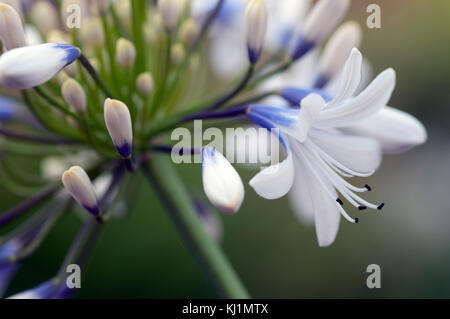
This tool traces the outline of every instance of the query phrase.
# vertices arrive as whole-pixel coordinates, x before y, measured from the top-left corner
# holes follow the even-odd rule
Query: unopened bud
[[[190,46],[196,39],[198,36],[200,31],[198,23],[193,19],[191,18],[183,22],[180,29],[180,38],[183,44]]]
[[[247,6],[246,13],[247,43],[249,58],[251,64],[255,64],[259,59],[262,52],[263,47],[267,28],[267,23],[268,17],[267,8],[264,0],[250,0]]]
[[[104,109],[104,116],[107,128],[113,143],[121,156],[124,158],[130,158],[132,151],[132,142],[133,138],[132,125],[130,113],[128,107],[122,102],[118,100],[108,99],[105,100]]]
[[[171,49],[171,60],[173,64],[177,66],[181,64],[185,57],[185,50],[182,44],[181,43],[177,43],[173,45]]]
[[[14,8],[8,4],[0,3],[0,39],[5,47],[9,50],[16,48],[21,47],[25,45],[25,34],[24,30],[20,16]]]
[[[145,97],[147,97],[153,92],[154,86],[154,81],[153,77],[150,73],[146,72],[139,75],[136,81],[137,88],[140,93],[141,94]]]
[[[59,18],[57,10],[55,6],[51,2],[47,1],[37,1],[32,6],[30,14],[30,18],[33,23],[39,30],[43,35],[48,34],[51,30],[59,29]]]
[[[62,94],[65,100],[72,108],[76,110],[77,113],[81,114],[86,111],[86,95],[84,90],[80,84],[76,80],[72,79],[67,79],[64,83],[62,87]]]
[[[136,50],[134,44],[130,41],[126,39],[122,38],[117,41],[116,50],[116,59],[119,65],[126,69],[130,69],[134,64],[136,57]]]
[[[158,6],[159,10],[162,16],[164,26],[167,32],[174,32],[177,27],[179,18],[182,10],[182,4],[180,0],[158,0]]]
[[[76,201],[87,210],[94,215],[98,215],[100,211],[99,204],[96,193],[93,186],[91,181],[84,169],[79,166],[73,166],[62,175],[62,181],[65,187]]]

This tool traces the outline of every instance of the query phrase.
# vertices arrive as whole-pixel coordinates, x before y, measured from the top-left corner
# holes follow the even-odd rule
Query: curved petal
[[[325,101],[320,95],[316,94],[311,94],[304,98],[301,102],[301,106],[295,134],[295,136],[300,142],[304,142],[314,122],[318,115],[325,106]]]
[[[311,174],[306,162],[305,164],[306,159],[300,156],[296,156],[295,159],[297,177],[302,177],[302,183],[298,189],[292,189],[297,192],[290,197],[297,196],[296,202],[298,206],[299,210],[296,210],[296,214],[302,219],[307,218],[314,218],[316,233],[319,244],[319,246],[324,247],[331,245],[335,239],[339,228],[340,214],[335,201],[331,200],[327,193],[318,180]],[[335,194],[336,192],[330,184],[329,191]]]
[[[382,148],[383,152],[393,154],[405,152],[416,146],[424,143],[427,139],[427,133],[425,128],[421,122],[413,116],[407,113],[391,107],[384,107],[381,111],[365,120],[356,126],[345,128],[346,133],[373,138],[379,142]]]
[[[281,198],[288,193],[291,188],[294,181],[295,170],[294,168],[293,157],[287,140],[279,134],[282,139],[282,142],[286,149],[287,155],[286,159],[279,163],[270,166],[263,169],[250,180],[249,184],[259,196],[269,200]]]
[[[356,97],[343,102],[335,107],[327,108],[322,112],[319,115],[315,124],[316,127],[324,128],[353,126],[355,122],[366,118],[374,114],[387,104],[392,94],[395,84],[395,71],[392,69],[387,69],[377,76],[377,78],[361,93]]]
[[[312,141],[331,157],[352,170],[360,172],[371,172],[377,169],[381,163],[382,155],[381,149],[379,143],[375,140],[371,138],[361,137],[343,134],[334,132],[330,132],[319,130],[311,130],[309,135]]]
[[[362,55],[358,49],[354,48],[351,52],[346,62],[343,70],[343,74],[338,87],[336,95],[327,107],[335,105],[353,96],[361,81],[362,73]]]

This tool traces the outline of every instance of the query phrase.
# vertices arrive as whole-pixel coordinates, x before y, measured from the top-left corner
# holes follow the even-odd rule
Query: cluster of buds
[[[395,72],[389,68],[360,92],[362,56],[356,48],[361,40],[361,30],[355,22],[344,23],[331,37],[316,65],[316,72],[308,87],[285,85],[282,72],[290,72],[305,55],[322,44],[345,15],[351,0],[320,0],[311,8],[299,33],[291,31],[277,33],[276,40],[284,45],[276,52],[271,52],[269,42],[271,6],[282,6],[280,12],[287,12],[294,1],[264,0],[235,1],[177,0],[140,1],[134,0],[65,0],[61,2],[38,0],[19,7],[0,2],[0,38],[3,50],[0,59],[0,83],[8,97],[0,97],[0,134],[6,138],[0,146],[0,161],[8,191],[24,197],[23,202],[0,215],[0,228],[13,222],[46,201],[44,208],[0,240],[0,296],[22,262],[35,251],[57,219],[78,207],[84,214],[84,224],[68,253],[61,270],[70,262],[84,266],[89,251],[107,221],[120,215],[117,203],[133,204],[137,191],[129,185],[136,185],[141,175],[145,176],[170,210],[182,231],[221,290],[234,292],[238,298],[246,297],[216,244],[222,238],[222,228],[212,206],[229,215],[236,214],[245,200],[245,186],[237,171],[219,150],[209,145],[180,150],[166,140],[173,127],[187,126],[196,119],[244,119],[269,131],[279,129],[278,141],[284,147],[286,158],[272,166],[264,168],[248,182],[256,193],[267,200],[276,199],[294,191],[302,209],[315,222],[319,244],[328,247],[335,239],[340,216],[356,224],[343,207],[343,199],[359,209],[381,209],[385,205],[369,203],[356,194],[371,190],[371,186],[357,187],[347,182],[346,177],[369,177],[379,166],[382,152],[404,151],[426,141],[426,132],[420,122],[411,116],[386,106],[395,85]],[[194,196],[195,190],[186,191],[166,156],[180,151],[184,155],[201,155],[203,196]],[[229,62],[246,40],[247,52],[237,58],[243,58],[248,72],[212,98],[210,71],[220,64]],[[60,270],[54,278],[14,298],[61,298],[74,295],[64,284],[67,274]],[[21,154],[28,160],[38,157],[44,162],[42,176],[36,179],[24,178],[19,172],[27,169],[21,161],[11,162],[13,154]],[[281,99],[285,105],[264,105],[265,98],[274,95]],[[242,15],[246,23],[235,33],[233,27]],[[225,34],[231,35],[236,47],[225,42]],[[68,14],[71,5],[78,5],[77,15]],[[266,80],[281,75],[275,87]],[[329,83],[338,82],[337,89],[329,89]],[[383,132],[372,129],[383,122]],[[43,147],[29,149],[29,142]],[[282,16],[273,26],[285,23]],[[233,290],[222,286],[228,284],[237,286]],[[225,82],[220,80],[215,86],[222,88]],[[227,59],[213,59],[218,54]]]

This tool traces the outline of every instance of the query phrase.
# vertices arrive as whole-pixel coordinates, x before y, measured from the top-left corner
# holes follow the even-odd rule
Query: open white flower
[[[381,209],[385,204],[372,204],[356,194],[371,190],[370,186],[357,187],[349,183],[345,178],[355,176],[365,177],[371,175],[378,167],[381,161],[381,150],[379,142],[372,138],[350,135],[345,133],[342,128],[351,127],[371,117],[386,107],[395,86],[395,72],[391,69],[384,70],[361,94],[353,96],[360,83],[362,59],[360,52],[354,49],[345,65],[344,74],[337,92],[333,99],[327,103],[320,95],[312,93],[302,100],[301,109],[282,108],[258,105],[250,105],[248,113],[253,121],[267,128],[278,128],[282,131],[281,139],[287,150],[287,158],[275,167],[270,167],[263,170],[251,180],[250,184],[260,196],[270,199],[278,198],[286,194],[291,188],[294,182],[302,212],[313,217],[320,246],[328,246],[334,241],[339,225],[340,214],[352,223],[359,220],[351,218],[343,208],[344,199],[359,209]]]

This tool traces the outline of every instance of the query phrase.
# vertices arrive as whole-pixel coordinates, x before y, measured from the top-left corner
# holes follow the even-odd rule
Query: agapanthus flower
[[[197,258],[200,265],[221,296],[246,299],[249,295],[219,247],[223,229],[213,207],[225,213],[222,218],[233,218],[244,203],[246,190],[238,169],[213,137],[219,128],[207,128],[210,140],[184,144],[170,143],[178,137],[191,137],[189,128],[199,120],[232,120],[230,126],[240,126],[242,120],[259,127],[266,135],[237,136],[244,146],[229,147],[237,152],[254,153],[260,146],[271,151],[250,164],[264,167],[248,183],[262,198],[272,200],[289,194],[299,216],[315,222],[319,246],[328,246],[335,240],[341,215],[355,224],[355,210],[382,209],[384,202],[368,202],[360,194],[374,189],[366,179],[361,186],[348,181],[352,176],[367,178],[378,169],[383,154],[404,151],[425,142],[426,132],[421,123],[410,115],[387,106],[395,85],[395,72],[388,68],[367,85],[362,56],[357,49],[361,39],[361,28],[354,22],[347,22],[336,30],[350,4],[350,0],[319,0],[311,7],[311,1],[245,0],[189,1],[179,0],[135,1],[125,0],[107,1],[65,0],[57,6],[53,1],[32,2],[20,9],[5,5],[0,6],[0,37],[5,51],[0,57],[0,82],[7,96],[0,99],[0,134],[6,138],[0,150],[3,186],[24,200],[0,215],[0,228],[7,226],[12,230],[0,239],[0,294],[4,292],[19,267],[37,248],[58,219],[73,211],[79,215],[83,223],[59,269],[51,279],[11,298],[70,298],[78,291],[66,285],[67,265],[78,264],[83,274],[97,239],[110,220],[132,213],[142,175],[148,181]],[[197,176],[203,187],[198,191],[190,179],[182,180],[173,166],[180,159],[201,159]],[[26,163],[41,159],[41,175],[32,175]],[[233,79],[228,85],[215,85],[210,68],[221,77]],[[66,9],[75,3],[80,8],[78,17],[71,16]],[[276,162],[279,153],[274,145],[284,147],[283,158]],[[26,161],[15,161],[11,154],[23,156]],[[16,112],[22,104],[29,112]],[[321,46],[331,34],[321,54]],[[40,204],[41,209],[28,217]]]

